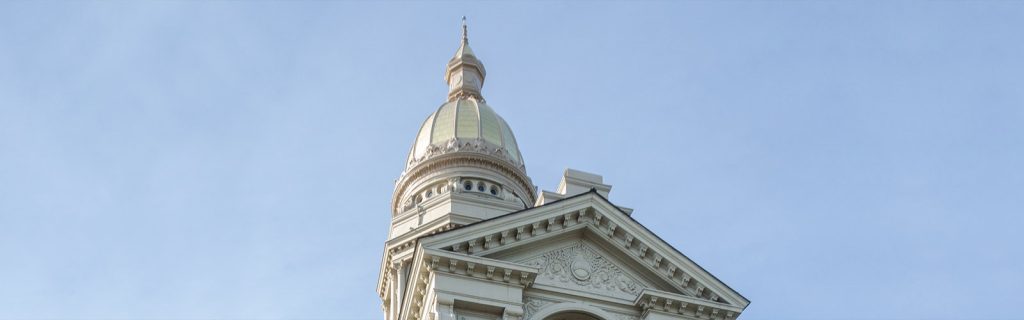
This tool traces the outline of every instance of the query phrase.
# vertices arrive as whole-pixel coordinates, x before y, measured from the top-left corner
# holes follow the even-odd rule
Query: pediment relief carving
[[[623,299],[633,299],[648,285],[632,277],[619,266],[582,241],[576,241],[572,245],[547,252],[521,262],[526,265],[538,268],[537,283],[602,294]]]

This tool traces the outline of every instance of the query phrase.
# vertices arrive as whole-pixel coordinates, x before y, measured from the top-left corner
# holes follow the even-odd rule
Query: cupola
[[[448,195],[456,193],[480,193],[484,200],[491,197],[497,204],[491,212],[512,211],[532,206],[535,201],[535,188],[527,174],[522,155],[509,124],[488,105],[481,94],[486,72],[483,65],[470,47],[466,24],[463,18],[461,45],[447,64],[444,77],[449,87],[447,100],[427,117],[417,132],[408,156],[405,169],[396,183],[392,204],[393,214],[398,217],[439,195]]]

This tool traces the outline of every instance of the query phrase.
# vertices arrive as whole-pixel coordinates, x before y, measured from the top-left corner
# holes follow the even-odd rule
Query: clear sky
[[[553,189],[566,166],[602,174],[613,187],[611,201],[635,209],[634,217],[752,301],[742,319],[1020,319],[1024,269],[1024,1],[863,1],[525,2],[302,2],[268,1],[28,2],[0,2],[0,319],[66,318],[71,319],[379,319],[382,314],[375,288],[393,188],[419,124],[445,100],[444,65],[458,47],[461,15],[469,16],[471,44],[489,71],[483,95],[514,129],[533,180],[541,189]]]

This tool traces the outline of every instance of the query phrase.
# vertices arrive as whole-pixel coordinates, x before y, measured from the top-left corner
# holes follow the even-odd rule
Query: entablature
[[[403,304],[401,319],[420,319],[424,310],[428,305],[428,287],[434,275],[439,274],[452,275],[482,281],[498,283],[523,288],[530,286],[535,281],[538,270],[534,267],[493,259],[457,253],[436,249],[425,248],[420,245],[413,260],[413,267]]]

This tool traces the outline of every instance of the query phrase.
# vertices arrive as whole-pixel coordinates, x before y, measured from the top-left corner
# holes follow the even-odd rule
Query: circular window
[[[477,185],[477,191],[484,192],[485,190],[484,182],[483,184],[482,182]]]
[[[472,190],[472,182],[470,181],[466,181],[464,184],[464,190],[468,191]]]
[[[429,198],[430,197],[433,195],[433,190],[427,190],[425,194],[425,196]]]
[[[495,195],[495,197],[498,193],[498,188],[496,186],[492,185],[490,188],[490,194]]]

